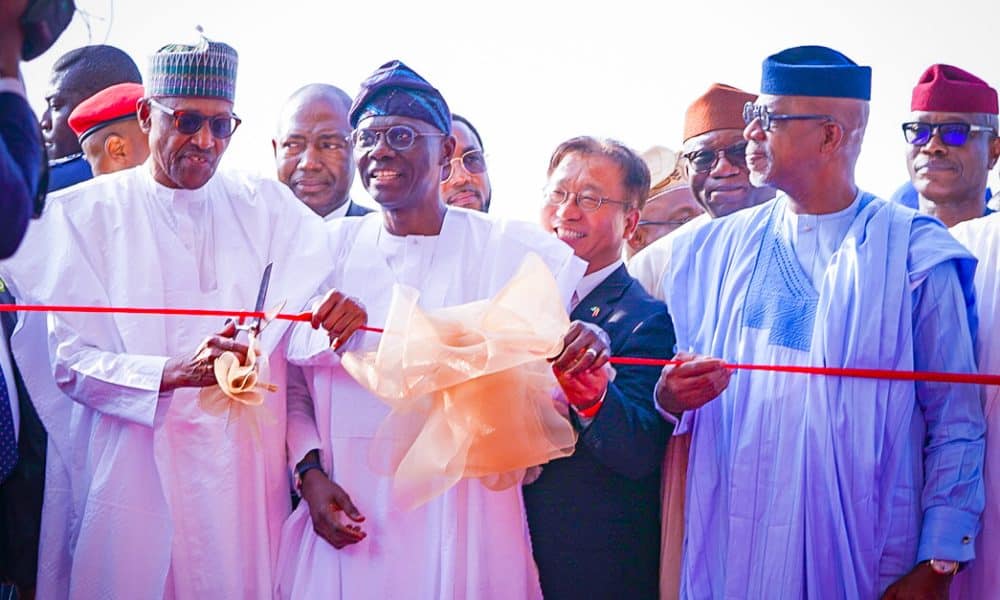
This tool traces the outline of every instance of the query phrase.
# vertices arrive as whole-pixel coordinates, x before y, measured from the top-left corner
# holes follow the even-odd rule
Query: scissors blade
[[[263,312],[267,294],[273,263],[268,263],[263,272],[254,309],[254,312],[259,313]],[[255,333],[259,333],[262,325],[262,318],[257,316],[251,325]]]

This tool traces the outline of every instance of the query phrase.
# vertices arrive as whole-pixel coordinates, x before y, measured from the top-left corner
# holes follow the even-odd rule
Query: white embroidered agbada
[[[260,413],[258,437],[243,423],[227,424],[227,415],[210,416],[197,406],[198,390],[190,387],[159,394],[162,370],[168,356],[192,353],[201,340],[224,327],[222,318],[56,313],[49,317],[50,350],[62,393],[52,385],[51,374],[27,373],[25,378],[50,437],[38,583],[38,598],[270,598],[280,525],[290,511],[288,476],[285,457],[285,390],[269,395]],[[329,269],[329,229],[279,182],[220,172],[199,190],[172,190],[155,183],[145,166],[96,179],[49,198],[44,219],[34,224],[20,252],[0,269],[22,302],[110,306],[251,309],[265,264],[274,261],[268,301],[287,300],[290,307],[303,307]],[[283,322],[273,322],[262,334],[262,348],[271,358],[271,379],[284,381]],[[38,335],[40,322],[31,316],[18,335]]]
[[[297,326],[289,341],[289,361],[301,366],[308,392],[289,385],[288,443],[291,463],[299,462],[312,449],[319,449],[324,470],[347,492],[366,519],[362,526],[369,535],[362,542],[337,550],[314,533],[306,502],[301,503],[283,529],[278,571],[278,598],[404,598],[418,600],[541,598],[519,485],[499,492],[489,490],[477,480],[463,480],[442,495],[411,511],[405,511],[390,502],[392,480],[371,470],[368,446],[390,408],[350,378],[341,366],[324,333]],[[461,304],[493,296],[514,275],[528,251],[537,253],[554,274],[566,305],[586,266],[565,245],[532,224],[500,221],[469,210],[448,208],[439,235],[395,237],[385,231],[379,213],[333,224],[340,231],[332,286],[360,299],[368,311],[369,324],[376,327],[385,321],[394,282],[418,288],[420,306],[427,309]],[[363,333],[352,339],[351,349],[375,349],[379,334]]]
[[[986,491],[986,504],[982,519],[982,529],[976,540],[976,559],[955,577],[950,597],[970,600],[1000,596],[1000,502],[1000,386],[984,386],[985,403],[984,408],[987,423],[984,480]],[[976,350],[979,372],[1000,374],[1000,248],[1000,213],[964,222],[949,230],[979,260],[975,276],[976,304],[978,309],[979,327]]]

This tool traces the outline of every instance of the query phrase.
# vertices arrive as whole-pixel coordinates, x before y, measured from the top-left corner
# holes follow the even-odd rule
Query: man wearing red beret
[[[70,127],[77,135],[85,157],[95,176],[131,168],[143,163],[149,155],[148,136],[142,129],[138,120],[136,107],[139,100],[144,97],[144,85],[136,83],[120,83],[104,89],[80,103],[71,113],[68,122]]]
[[[998,98],[996,90],[971,73],[950,65],[936,64],[928,68],[922,75],[912,94],[910,119],[901,126],[907,143],[907,166],[911,182],[898,191],[896,199],[906,203],[905,197],[911,193],[920,212],[937,217],[949,227],[966,220],[980,217],[991,212],[984,204],[988,174],[1000,156],[1000,141],[997,137],[998,125]]]

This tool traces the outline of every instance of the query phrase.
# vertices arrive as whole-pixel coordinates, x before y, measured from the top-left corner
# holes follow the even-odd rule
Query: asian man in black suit
[[[658,592],[661,463],[671,427],[654,408],[653,395],[659,369],[643,366],[617,366],[614,381],[593,392],[587,402],[570,406],[570,418],[580,435],[573,455],[544,465],[537,480],[525,486],[524,494],[535,559],[539,568],[543,593],[547,599],[594,598],[657,598]],[[635,228],[649,188],[649,170],[637,153],[618,142],[579,136],[560,145],[551,158],[541,224],[573,248],[576,255],[588,262],[588,269],[573,298],[576,303],[570,318],[595,323],[608,333],[613,356],[668,358],[673,355],[674,333],[665,305],[648,295],[627,272],[621,258],[623,246]]]

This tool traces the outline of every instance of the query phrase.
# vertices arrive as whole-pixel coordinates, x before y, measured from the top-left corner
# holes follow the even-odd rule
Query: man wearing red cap
[[[774,190],[768,186],[758,187],[751,184],[745,157],[746,142],[742,139],[744,125],[742,115],[744,103],[755,101],[756,96],[731,86],[716,83],[690,105],[686,111],[684,127],[683,162],[693,195],[707,212],[686,224],[682,229],[697,227],[712,218],[722,217],[739,210],[760,204],[774,196]],[[658,299],[664,300],[666,295],[663,288],[664,276],[669,265],[673,235],[667,235],[636,254],[630,261],[628,267],[631,274],[640,281],[649,293]]]
[[[1000,156],[1000,140],[997,136],[998,126],[998,93],[983,80],[960,68],[943,64],[934,64],[923,73],[912,94],[910,119],[901,126],[907,144],[907,168],[920,211],[938,218],[949,227],[966,220],[977,218],[989,213],[984,203],[988,175]],[[909,192],[908,185],[896,193],[899,200]]]
[[[95,175],[105,174],[133,167],[143,163],[149,155],[148,137],[138,122],[136,105],[144,96],[144,87],[137,83],[121,83],[106,88],[80,103],[69,116],[69,125],[77,135],[85,157]]]

